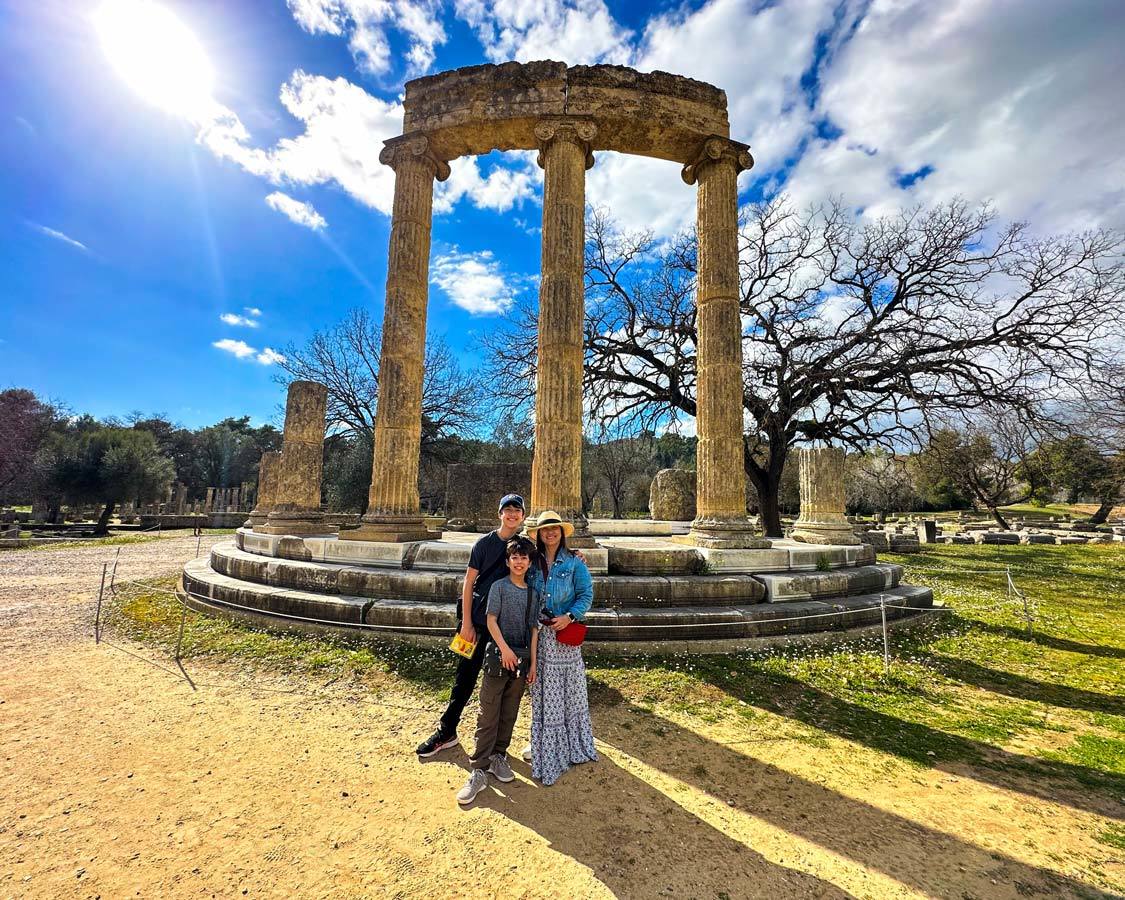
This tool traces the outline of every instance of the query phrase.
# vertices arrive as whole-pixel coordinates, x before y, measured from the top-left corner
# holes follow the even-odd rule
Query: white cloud
[[[257,328],[260,324],[252,318],[232,313],[225,313],[220,316],[220,320],[229,325],[237,327],[244,327]]]
[[[327,226],[327,222],[315,209],[311,204],[297,200],[281,192],[274,191],[265,198],[265,202],[272,208],[282,213],[295,223],[309,228],[313,230],[321,230]]]
[[[521,282],[519,276],[505,277],[500,265],[489,250],[473,253],[464,253],[454,247],[450,252],[436,257],[431,266],[431,282],[441,288],[454,304],[475,315],[497,314],[505,311],[511,306],[515,298],[515,292],[508,282]]]
[[[310,33],[348,37],[350,49],[357,66],[363,72],[376,76],[386,76],[392,69],[391,49],[388,39],[388,30],[402,32],[410,43],[406,56],[408,76],[420,74],[429,69],[435,57],[435,47],[445,42],[446,35],[440,19],[441,3],[436,0],[286,0],[297,24]]]
[[[513,169],[498,165],[494,166],[486,177],[482,177],[477,159],[473,157],[455,159],[450,165],[451,171],[449,179],[437,185],[434,200],[434,212],[439,213],[449,212],[457,202],[467,196],[477,208],[505,212],[535,195],[536,175],[528,169],[526,160],[522,169]]]
[[[90,251],[86,245],[58,230],[32,222],[28,222],[29,227],[44,235],[67,244],[88,253]]]
[[[494,62],[560,59],[570,64],[612,63],[627,64],[632,56],[629,42],[633,34],[615,20],[602,0],[454,0],[455,14],[473,28],[488,58]]]
[[[239,359],[243,359],[254,355],[258,351],[243,341],[228,338],[213,342],[212,345],[218,349],[230,353]]]
[[[262,309],[255,307],[244,307],[244,312],[250,316],[257,317],[262,317]]]
[[[270,347],[266,347],[260,351],[241,340],[223,339],[212,343],[212,346],[229,353],[239,359],[253,359],[263,365],[270,365],[285,361],[285,357]]]
[[[960,2],[932,4],[919,1],[873,4],[854,36],[825,69],[818,113],[828,117],[843,134],[813,143],[792,175],[792,190],[804,199],[839,192],[872,215],[917,202],[934,203],[959,194],[971,200],[992,199],[1002,217],[1031,220],[1037,227],[1053,230],[1101,224],[1125,226],[1125,118],[1120,115],[1120,85],[1125,82],[1125,57],[1120,50],[1120,35],[1125,27],[1125,5],[1084,2],[1063,6],[1042,0],[1014,5]],[[933,172],[906,185],[903,176],[928,170]]]
[[[277,363],[281,363],[286,361],[286,357],[269,347],[265,347],[263,351],[257,354],[256,358],[257,362],[263,365],[271,365]]]

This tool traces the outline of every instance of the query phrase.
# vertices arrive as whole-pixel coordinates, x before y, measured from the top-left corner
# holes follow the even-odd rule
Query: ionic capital
[[[421,159],[428,163],[437,181],[445,181],[450,175],[450,165],[432,152],[429,139],[425,135],[415,134],[387,140],[379,156],[380,162],[397,171],[399,164],[408,159]]]
[[[740,172],[751,168],[755,162],[749,151],[749,146],[726,138],[713,137],[706,140],[695,159],[685,165],[682,170],[681,177],[686,184],[691,185],[696,184],[700,172],[705,166],[715,163],[726,163],[734,166],[736,175]]]
[[[540,151],[537,157],[537,165],[544,167],[543,150],[554,141],[563,141],[575,144],[584,152],[586,169],[593,168],[594,158],[590,144],[597,133],[597,126],[591,121],[579,119],[546,119],[538,123],[533,130],[540,146]]]

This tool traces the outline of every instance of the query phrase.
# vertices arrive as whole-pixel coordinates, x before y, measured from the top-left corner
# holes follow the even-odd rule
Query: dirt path
[[[423,765],[411,753],[435,716],[408,695],[373,698],[282,676],[246,678],[192,663],[195,691],[178,674],[93,642],[90,624],[101,564],[116,548],[0,553],[0,897],[246,896],[325,897],[678,897],[901,896],[996,897],[1076,895],[1093,881],[1092,867],[1115,873],[1111,850],[1092,840],[1113,813],[1065,796],[1055,803],[946,771],[910,769],[880,753],[831,737],[822,748],[778,737],[766,714],[749,742],[745,733],[703,732],[620,701],[595,708],[595,728],[603,758],[545,790],[528,780],[528,767],[516,762],[517,782],[485,793],[471,810],[459,810],[453,795],[465,778],[466,758],[460,750]],[[195,552],[194,538],[123,547],[118,577],[127,578],[173,571]],[[126,647],[156,660],[154,650]]]

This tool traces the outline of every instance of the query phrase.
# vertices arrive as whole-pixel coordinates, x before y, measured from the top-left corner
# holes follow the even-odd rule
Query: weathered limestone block
[[[916,525],[916,531],[919,543],[930,544],[936,543],[938,530],[937,524],[936,520],[924,520]]]
[[[274,490],[274,501],[264,524],[255,529],[271,534],[314,534],[325,533],[335,530],[324,523],[320,500],[323,463],[323,446],[328,389],[323,385],[308,381],[294,381],[289,385],[280,464],[276,465],[276,482]]]
[[[800,464],[800,514],[791,536],[795,540],[816,544],[850,545],[860,543],[845,515],[844,449],[827,447],[823,448],[802,448],[797,451]]]
[[[664,469],[657,472],[650,486],[649,510],[651,519],[661,521],[691,521],[696,517],[695,472],[681,469]]]
[[[498,502],[506,493],[518,493],[526,499],[529,495],[531,486],[531,467],[525,464],[497,464],[493,465],[453,464],[447,469],[446,496],[447,528],[452,530],[488,532],[498,526]]]

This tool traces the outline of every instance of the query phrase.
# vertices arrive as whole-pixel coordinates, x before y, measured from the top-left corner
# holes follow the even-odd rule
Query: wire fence
[[[246,613],[264,622],[309,624],[374,635],[450,635],[454,629],[452,625],[403,625],[343,621],[263,609],[182,589],[172,590],[160,584],[161,577],[118,580],[117,575],[123,547],[117,546],[112,558],[103,563],[96,604],[94,628],[95,641],[119,649],[124,649],[103,639],[103,606],[125,595],[142,592],[174,599],[181,609],[172,658],[181,674],[190,681],[183,667],[183,647],[188,614],[205,615],[189,605],[189,598],[210,606]],[[927,569],[923,571],[946,575],[976,574],[1004,578],[1005,599],[993,604],[952,607],[942,604],[924,608],[903,603],[897,594],[881,592],[878,606],[858,607],[839,607],[829,612],[777,617],[762,620],[772,626],[831,618],[840,619],[842,631],[847,620],[875,609],[879,610],[879,624],[852,624],[868,633],[875,627],[881,635],[884,674],[890,674],[893,661],[889,611],[907,613],[914,622],[933,620],[952,613],[977,613],[1007,611],[1021,622],[1029,637],[1033,636],[1033,624],[1038,615],[1038,604],[1017,583],[1010,566],[1003,569]],[[746,637],[747,620],[678,623],[639,623],[625,625],[631,631],[675,630],[689,634],[696,629],[708,629],[708,638],[727,629],[741,629],[743,633],[733,637]],[[833,629],[795,635],[816,638],[841,632]],[[197,535],[194,559],[202,553],[202,535]],[[769,637],[795,636],[791,633]]]

